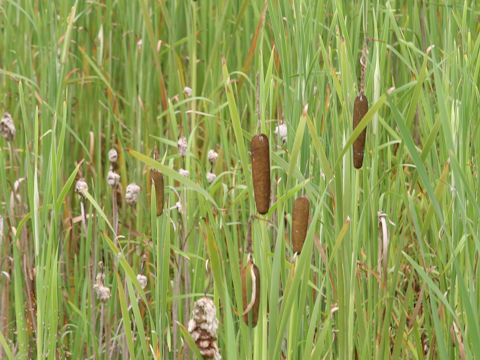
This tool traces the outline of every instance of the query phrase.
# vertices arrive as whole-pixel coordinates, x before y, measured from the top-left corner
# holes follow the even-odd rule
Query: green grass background
[[[49,359],[178,358],[193,356],[186,328],[194,300],[206,294],[214,299],[219,320],[218,343],[223,359],[473,359],[480,354],[479,199],[480,3],[474,0],[402,1],[178,0],[25,1],[0,0],[0,112],[11,112],[18,132],[10,144],[0,138],[0,211],[5,229],[0,238],[0,357]],[[270,140],[273,206],[267,215],[253,221],[253,254],[261,275],[259,325],[250,329],[240,318],[243,311],[240,269],[247,261],[245,241],[249,216],[256,213],[248,143],[257,130],[257,73],[260,127]],[[371,109],[362,123],[367,127],[366,153],[362,170],[353,169],[351,145],[362,129],[352,130],[353,102],[358,93],[361,49],[366,38],[368,50],[365,89]],[[293,200],[304,193],[310,201],[310,225],[302,254],[294,260],[290,243]],[[112,146],[119,151],[118,232],[112,224],[113,193],[106,180],[109,165],[107,155]],[[154,215],[149,171],[155,167],[165,175],[165,212],[160,218]],[[104,306],[95,299],[93,287],[100,259],[104,259],[106,282],[113,295]],[[88,181],[89,193],[84,203],[88,219],[86,231],[81,227],[81,198],[74,193],[75,181],[82,176]],[[143,188],[136,207],[128,207],[124,200],[125,186],[133,180]],[[207,150],[214,149],[220,154],[212,168],[218,179],[209,185]],[[136,279],[145,253],[148,284],[144,292]],[[384,242],[379,212],[384,212],[389,239],[384,258],[380,244]],[[177,141],[181,135],[188,139],[188,155],[183,159],[177,152]],[[289,127],[285,144],[273,132],[281,120]],[[178,175],[180,167],[190,171],[189,180]],[[185,86],[193,89],[190,97],[183,94]],[[157,161],[152,160],[155,147],[160,155]]]

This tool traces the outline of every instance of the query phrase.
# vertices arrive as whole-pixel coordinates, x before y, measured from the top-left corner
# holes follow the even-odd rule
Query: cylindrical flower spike
[[[366,127],[360,134],[355,141],[353,145],[353,153],[354,167],[359,170],[363,165],[364,153],[366,134]],[[353,116],[353,129],[355,129],[368,111],[368,101],[366,97],[362,92],[356,98],[354,103]]]
[[[292,235],[293,253],[300,253],[303,247],[307,231],[308,226],[309,210],[309,200],[305,197],[300,197],[295,200],[293,209],[292,222]]]
[[[159,216],[163,213],[164,201],[164,182],[163,175],[159,172],[155,170],[152,170],[150,174],[154,186],[156,197],[156,215]]]
[[[268,137],[264,134],[257,134],[252,138],[251,143],[252,165],[252,172],[254,191],[255,199],[257,210],[261,215],[267,213],[270,205],[270,172],[269,149]]]

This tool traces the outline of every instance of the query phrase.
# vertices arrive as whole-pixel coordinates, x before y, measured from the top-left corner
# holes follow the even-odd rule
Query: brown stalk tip
[[[252,262],[252,263],[249,262],[246,266],[242,268],[241,272],[242,286],[242,291],[243,307],[245,311],[243,315],[243,319],[246,324],[253,327],[257,326],[259,312],[260,298],[260,275],[258,267]],[[255,278],[255,282],[252,281],[254,277]]]
[[[252,165],[252,172],[254,191],[256,206],[259,213],[264,214],[268,212],[270,201],[270,174],[269,151],[269,146],[268,137],[264,134],[257,134],[252,138],[251,143]]]
[[[356,98],[354,103],[353,116],[353,129],[355,129],[368,111],[368,100],[364,94],[360,93]],[[366,127],[360,134],[354,142],[353,147],[353,151],[354,167],[359,170],[363,164],[364,153],[366,133]]]
[[[294,253],[300,253],[303,247],[307,231],[308,226],[309,210],[309,200],[305,197],[300,197],[295,200],[293,209],[292,222],[292,237],[293,249]]]
[[[152,180],[154,185],[156,198],[156,215],[159,216],[163,213],[164,199],[164,183],[163,174],[155,170],[152,170],[150,174]]]

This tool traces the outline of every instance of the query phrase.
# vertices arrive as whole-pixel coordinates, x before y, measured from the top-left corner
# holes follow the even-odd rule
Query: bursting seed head
[[[206,177],[206,178],[208,182],[208,183],[212,183],[216,178],[216,175],[215,174],[211,172],[207,172]]]
[[[108,155],[109,160],[111,163],[115,163],[116,162],[118,158],[118,154],[116,150],[112,148],[112,149],[109,150]]]
[[[105,274],[102,272],[103,273],[98,273],[96,277],[96,282],[93,287],[96,294],[98,300],[104,303],[108,301],[111,296],[111,293],[109,288],[104,285]]]
[[[274,132],[284,143],[287,139],[287,133],[288,135],[287,127],[285,123],[281,123],[283,124],[277,125],[275,130]]]
[[[183,90],[184,95],[187,97],[191,97],[193,92],[193,90],[189,87],[185,87]]]
[[[177,146],[178,144],[178,150],[181,156],[185,157],[187,155],[187,151],[188,145],[186,137],[182,136],[178,141]]]
[[[75,188],[75,192],[79,194],[80,196],[84,197],[84,193],[87,191],[88,191],[88,185],[83,177],[76,182]]]
[[[139,186],[135,183],[130,183],[126,188],[126,190],[125,199],[128,205],[132,205],[132,206],[136,204],[140,190],[140,186]]]
[[[187,178],[191,175],[190,174],[189,171],[184,169],[180,169],[179,172],[179,174]]]
[[[137,279],[139,282],[142,289],[145,289],[147,285],[147,278],[146,276],[141,274],[137,274]]]
[[[12,141],[15,136],[16,131],[15,126],[13,122],[12,116],[7,112],[6,111],[3,115],[2,119],[0,121],[0,133],[5,140],[9,142]]]
[[[120,175],[116,173],[112,170],[109,170],[107,177],[107,181],[108,185],[114,187],[118,185],[120,179]]]
[[[208,158],[209,162],[213,164],[217,159],[219,155],[218,155],[217,151],[216,153],[213,149],[210,149],[208,152]]]

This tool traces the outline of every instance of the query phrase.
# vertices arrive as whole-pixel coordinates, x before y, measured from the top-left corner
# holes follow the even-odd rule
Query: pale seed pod
[[[179,170],[179,174],[184,177],[188,178],[190,175],[189,171],[182,168]]]
[[[204,359],[210,359],[221,360],[221,355],[217,343],[218,320],[216,316],[216,309],[213,300],[207,297],[202,297],[194,303],[192,314],[192,318],[189,320],[187,329],[192,338],[195,342],[201,355],[202,355]]]
[[[257,134],[252,138],[251,143],[252,165],[252,172],[254,191],[255,199],[257,210],[261,215],[267,213],[270,205],[270,172],[269,149],[268,137],[264,134]]]
[[[356,98],[354,103],[353,116],[353,129],[355,129],[368,111],[368,100],[364,94],[360,93]],[[353,153],[354,167],[359,170],[363,164],[364,153],[366,133],[366,127],[360,134],[355,141],[353,145]]]
[[[96,282],[93,286],[93,288],[96,294],[98,300],[104,303],[108,301],[111,296],[111,293],[109,288],[104,285],[105,275],[102,271],[96,275]]]
[[[130,183],[126,188],[125,199],[127,204],[132,206],[136,204],[141,188],[135,183]]]
[[[164,199],[164,183],[163,174],[155,170],[152,170],[150,174],[155,189],[156,199],[156,215],[159,216],[163,213]]]
[[[309,210],[309,200],[305,197],[299,197],[294,201],[292,220],[292,235],[293,253],[300,253],[302,249],[305,239],[307,231],[308,226]]]
[[[215,174],[211,172],[207,172],[206,177],[206,178],[208,182],[208,183],[212,183],[216,178],[216,174]]]
[[[108,158],[111,163],[115,163],[118,159],[118,154],[116,150],[117,149],[110,149],[108,153]]]
[[[147,284],[147,277],[145,275],[141,274],[137,274],[137,279],[140,284],[141,288],[144,290],[146,288]]]
[[[181,156],[185,157],[187,154],[188,147],[188,143],[186,137],[182,136],[177,142],[178,150]]]
[[[244,310],[243,317],[244,322],[248,325],[254,327],[257,325],[258,321],[260,301],[260,275],[258,267],[252,262],[248,262],[246,266],[242,268],[241,272],[242,286],[242,292],[243,306]]]
[[[207,155],[209,162],[213,164],[217,159],[219,155],[219,154],[212,149],[211,148],[208,152],[208,155]]]
[[[88,185],[85,180],[86,179],[80,178],[82,179],[77,180],[75,187],[75,192],[79,194],[82,197],[84,197],[84,194],[87,190],[88,192]]]
[[[5,140],[9,142],[13,140],[15,136],[16,132],[16,130],[11,114],[7,112],[6,111],[3,115],[2,119],[0,121],[0,133]]]
[[[118,184],[120,180],[120,175],[116,173],[112,170],[109,170],[107,177],[107,182],[109,186],[116,187]]]

